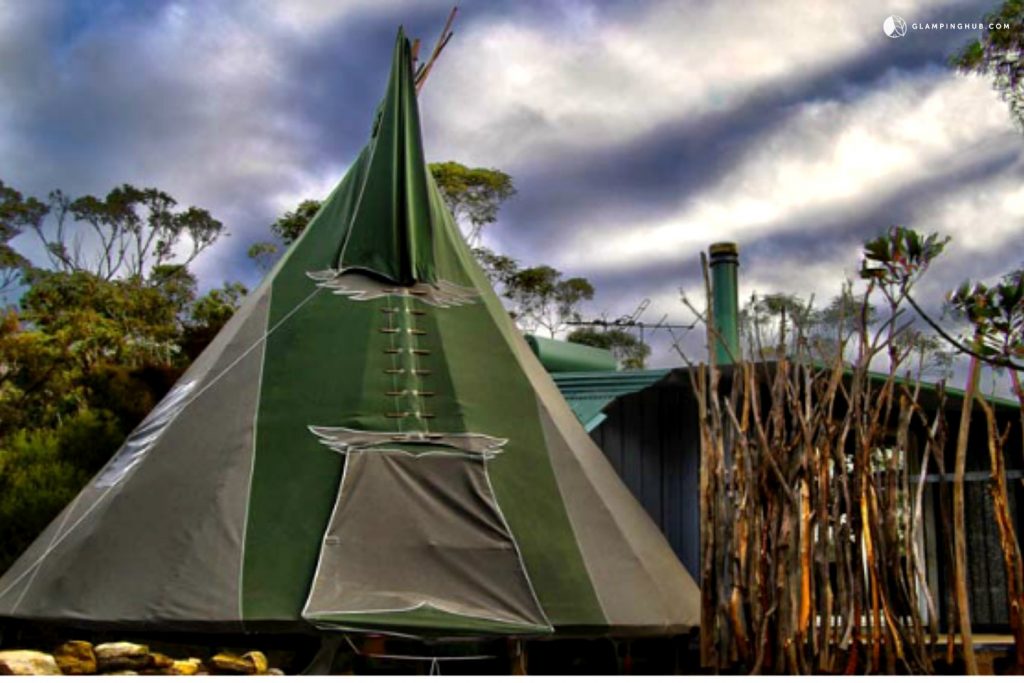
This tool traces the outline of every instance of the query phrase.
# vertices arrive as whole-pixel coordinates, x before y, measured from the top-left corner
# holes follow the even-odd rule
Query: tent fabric
[[[465,617],[543,633],[552,631],[523,570],[517,547],[494,499],[486,470],[488,461],[465,453],[440,451],[414,455],[400,451],[367,450],[349,453],[332,518],[326,532],[312,588],[303,616],[312,621],[332,622],[354,615],[412,612],[427,608],[438,614],[432,629],[438,632],[451,627],[450,616]],[[382,566],[391,566],[391,571],[381,575]]]
[[[619,634],[653,635],[686,632],[698,624],[698,589],[666,542],[587,435],[505,311],[462,237],[424,163],[408,42],[400,32],[386,96],[374,122],[371,139],[301,236],[152,415],[131,435],[123,448],[0,580],[0,616],[148,630],[350,630],[428,636]]]

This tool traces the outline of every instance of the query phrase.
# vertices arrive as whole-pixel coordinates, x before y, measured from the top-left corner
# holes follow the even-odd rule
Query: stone
[[[244,658],[240,656],[227,653],[219,653],[210,658],[209,665],[214,672],[221,673],[228,673],[252,675],[256,673],[256,665],[249,659]]]
[[[266,657],[261,651],[252,651],[243,655],[243,659],[246,659],[253,663],[256,675],[263,675],[267,673],[268,669],[268,662]]]
[[[94,649],[98,667],[100,671],[119,671],[127,669],[132,670],[147,668],[150,660],[149,646],[127,642],[115,642],[96,645]]]
[[[166,655],[159,653],[151,653],[149,655],[149,659],[147,665],[147,669],[169,669],[174,663],[174,659]]]
[[[54,651],[54,657],[58,666],[64,675],[88,675],[95,674],[97,670],[97,662],[92,644],[86,641],[74,640],[59,645]]]
[[[0,652],[0,675],[61,675],[61,671],[54,657],[46,653],[30,650],[9,650]]]
[[[195,675],[200,672],[202,665],[201,659],[196,658],[191,658],[184,660],[176,660],[172,662],[171,671],[176,675]]]
[[[277,676],[282,676],[287,675],[281,669],[272,667],[267,669],[266,675]]]
[[[259,675],[266,674],[268,667],[268,663],[264,653],[257,651],[252,651],[240,656],[227,653],[219,653],[210,659],[210,668],[219,673],[229,673],[251,675]]]

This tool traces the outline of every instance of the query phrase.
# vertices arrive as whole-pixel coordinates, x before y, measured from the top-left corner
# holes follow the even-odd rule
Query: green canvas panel
[[[422,179],[427,194],[404,210],[417,221],[398,230],[388,229],[394,201],[387,183],[378,183],[377,174],[393,175],[390,166],[373,166],[381,153],[380,141],[371,142],[274,275],[270,326],[289,318],[268,342],[246,541],[243,604],[246,621],[294,620],[305,601],[341,475],[344,458],[324,447],[307,432],[310,425],[339,426],[371,431],[426,430],[449,433],[480,433],[515,437],[491,467],[496,498],[521,549],[527,570],[552,623],[604,623],[561,501],[536,414],[536,399],[507,345],[518,334],[462,240],[422,160],[417,122],[415,127],[377,125],[377,135],[402,130],[410,155],[389,153],[393,165],[415,158],[419,166],[404,175]],[[350,231],[376,225],[390,246],[394,235],[410,231],[425,238],[437,279],[475,287],[486,302],[442,309],[397,296],[359,302],[318,289],[307,273],[330,268],[335,245],[350,240],[344,228],[353,215]],[[429,385],[431,420],[387,418],[388,414],[416,408],[386,395],[396,380],[384,370],[411,367],[410,355],[384,353],[390,345],[381,331],[396,322],[385,310],[398,307],[423,314],[401,322],[421,330],[420,343],[434,345],[421,362],[432,374],[415,388]],[[388,122],[395,97],[404,101],[407,120],[416,110],[411,80],[393,74],[382,110]],[[395,71],[409,71],[406,53],[396,49]],[[358,238],[368,251],[388,250],[364,236]],[[368,207],[375,207],[385,217],[374,224]]]
[[[340,243],[335,268],[365,270],[397,283],[431,282],[435,281],[430,214],[423,209],[427,204],[426,168],[419,132],[418,108],[411,69],[403,66],[411,64],[411,50],[405,38],[396,41],[392,70],[385,98],[377,113],[367,161],[367,177],[361,188],[345,239]]]

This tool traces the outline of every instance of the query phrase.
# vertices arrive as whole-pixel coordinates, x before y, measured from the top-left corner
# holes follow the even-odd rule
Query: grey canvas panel
[[[154,622],[173,628],[173,622],[237,621],[240,559],[252,448],[252,436],[262,358],[262,343],[269,306],[269,287],[258,289],[177,384],[175,390],[192,385],[184,401],[171,399],[175,414],[158,434],[139,426],[146,447],[127,460],[121,450],[13,566],[0,582],[0,615],[116,623]]]
[[[549,450],[588,571],[613,633],[632,634],[685,632],[699,625],[699,588],[679,561],[661,532],[622,482],[606,458],[592,442],[585,444],[579,436],[591,441],[577,421],[568,429],[561,423],[557,425],[546,406],[541,406],[541,416]],[[572,436],[573,427],[581,434]]]
[[[538,604],[512,538],[496,504],[486,474],[487,461],[471,455],[412,455],[397,450],[350,451],[334,512],[324,538],[316,574],[303,616],[310,620],[344,624],[344,616],[410,611],[426,607],[461,616],[548,629],[547,619]]]
[[[580,424],[549,375],[532,354],[525,340],[517,339],[513,347],[537,394],[540,413],[546,441],[562,494],[592,581],[612,632],[634,635],[685,632],[699,625],[699,588],[677,557],[660,531],[618,476],[607,459]]]

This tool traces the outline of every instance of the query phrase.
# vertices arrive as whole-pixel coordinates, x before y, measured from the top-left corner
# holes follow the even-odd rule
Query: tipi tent
[[[376,114],[369,143],[303,234],[186,374],[104,468],[0,580],[0,616],[117,629],[221,631],[341,629],[418,635],[667,634],[689,630],[698,623],[699,591],[660,533],[593,444],[501,306],[447,210],[424,162],[409,42],[399,33],[387,93]]]

